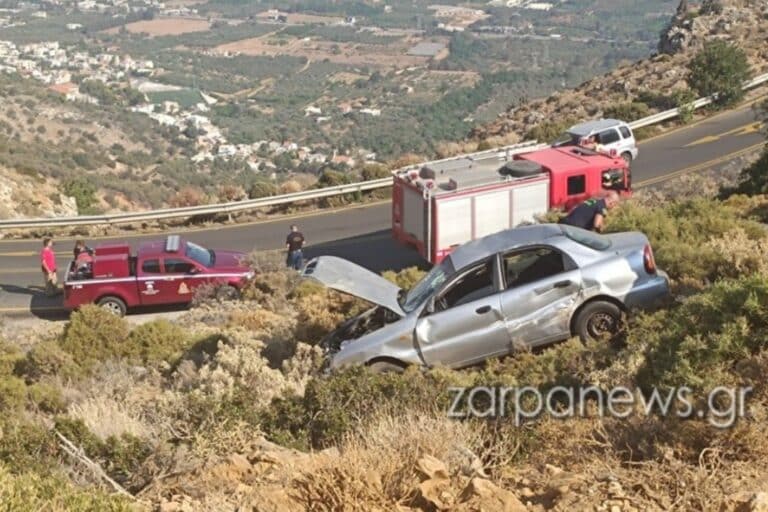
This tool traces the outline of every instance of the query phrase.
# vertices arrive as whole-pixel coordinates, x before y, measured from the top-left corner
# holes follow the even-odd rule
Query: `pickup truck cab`
[[[70,311],[84,304],[95,303],[120,316],[124,315],[129,308],[140,306],[151,306],[190,303],[197,288],[205,284],[217,285],[232,294],[237,294],[242,287],[254,274],[243,261],[246,254],[232,251],[210,250],[182,239],[176,235],[172,235],[163,240],[147,242],[140,245],[135,256],[131,255],[129,244],[124,243],[96,246],[92,261],[78,267],[74,261],[70,264],[64,281],[64,307]]]

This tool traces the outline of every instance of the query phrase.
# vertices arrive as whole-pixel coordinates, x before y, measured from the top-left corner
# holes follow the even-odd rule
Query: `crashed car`
[[[669,293],[669,277],[656,266],[651,246],[646,236],[638,231],[603,235],[561,224],[537,224],[499,232],[470,242],[457,248],[407,292],[370,271],[341,258],[330,256],[320,256],[308,262],[301,275],[316,280],[330,288],[356,296],[377,306],[343,323],[322,342],[330,354],[330,369],[355,364],[364,364],[376,371],[396,371],[410,365],[464,367],[510,353],[522,346],[535,347],[578,335],[582,340],[601,339],[616,332],[623,314],[635,308],[649,306]]]

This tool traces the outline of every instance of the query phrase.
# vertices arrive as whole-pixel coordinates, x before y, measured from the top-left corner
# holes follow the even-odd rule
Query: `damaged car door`
[[[501,259],[504,290],[500,296],[501,307],[508,332],[513,346],[518,344],[534,346],[565,338],[570,335],[570,319],[579,302],[582,286],[581,271],[569,256],[552,247],[545,246],[512,251],[502,255]]]
[[[437,294],[430,299],[416,325],[415,336],[424,361],[429,365],[441,364],[446,366],[457,367],[468,365],[507,350],[510,341],[500,306],[500,277],[493,257],[464,271],[460,272],[448,281]]]

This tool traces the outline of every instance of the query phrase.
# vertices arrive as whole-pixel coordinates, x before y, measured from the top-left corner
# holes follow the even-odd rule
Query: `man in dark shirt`
[[[303,256],[302,253],[302,249],[305,242],[303,234],[299,232],[296,225],[291,225],[291,231],[286,238],[287,258],[286,262],[288,267],[297,270],[301,270]]]
[[[602,231],[604,224],[604,219],[608,211],[617,205],[619,201],[619,194],[615,191],[610,191],[601,199],[592,198],[585,201],[569,212],[567,216],[560,221],[562,223],[598,232]]]

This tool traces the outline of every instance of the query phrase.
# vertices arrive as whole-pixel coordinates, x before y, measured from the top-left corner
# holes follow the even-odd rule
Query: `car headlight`
[[[255,272],[253,271],[249,271],[251,272],[247,272],[244,276],[244,279],[248,280],[252,279],[255,275]]]

